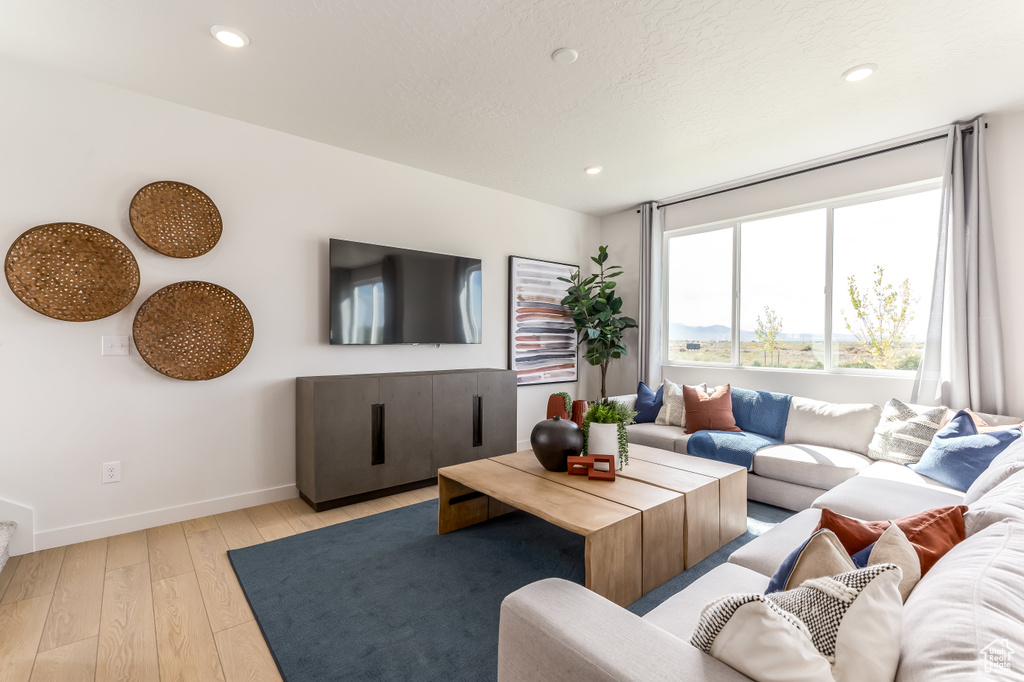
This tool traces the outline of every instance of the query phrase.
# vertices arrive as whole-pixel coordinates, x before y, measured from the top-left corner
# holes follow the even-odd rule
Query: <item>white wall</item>
[[[641,217],[635,208],[601,218],[600,243],[609,247],[610,261],[624,267],[623,275],[618,278],[616,291],[623,300],[623,312],[639,321],[640,266],[640,237]],[[638,330],[626,330],[624,336],[629,356],[614,360],[610,364],[606,382],[608,395],[618,395],[635,393],[639,375],[639,363]],[[598,372],[590,384],[599,390],[600,377]]]
[[[987,144],[992,208],[997,250],[1004,343],[1006,353],[1007,413],[1024,417],[1024,355],[1018,351],[1024,347],[1024,271],[1019,262],[1024,250],[1024,195],[1019,188],[1024,176],[1024,112],[990,115]],[[944,142],[935,142],[898,152],[899,156],[883,154],[861,162],[837,166],[822,173],[811,173],[669,208],[665,229],[675,229],[820,200],[825,198],[866,191],[937,176],[941,167]],[[728,368],[664,366],[664,376],[677,382],[722,384],[727,383],[749,388],[785,392],[830,401],[883,403],[891,397],[910,400],[913,378],[903,378],[791,371],[757,368]],[[601,243],[615,242],[622,253],[639,253],[639,220],[630,222],[631,211],[601,219]],[[629,312],[637,313],[638,298],[624,298]]]
[[[51,320],[27,308],[3,286],[0,303],[0,498],[35,508],[36,548],[59,545],[294,495],[294,378],[305,375],[507,366],[507,256],[511,254],[579,263],[596,250],[598,219],[589,216],[53,72],[0,62],[0,150],[0,243],[8,245],[24,230],[51,221],[83,222],[107,230],[126,243],[139,260],[142,284],[136,300],[122,312],[98,322],[74,323]],[[340,347],[327,345],[327,245],[329,236],[479,257],[483,260],[484,344],[471,346]],[[149,295],[169,283],[188,279],[206,279],[231,289],[246,303],[254,319],[255,340],[247,359],[229,375],[207,382],[179,382],[154,372],[138,357],[100,357],[100,335],[129,335],[134,312]],[[217,203],[225,222],[223,238],[213,251],[194,260],[177,260],[157,254],[137,240],[126,217],[130,199],[140,186],[161,179],[181,180],[203,189]],[[527,440],[552,391],[586,394],[582,385],[568,384],[519,389],[518,439]],[[101,462],[122,461],[122,482],[100,485]]]

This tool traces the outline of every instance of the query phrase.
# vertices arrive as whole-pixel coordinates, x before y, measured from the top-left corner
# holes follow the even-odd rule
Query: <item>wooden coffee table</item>
[[[631,444],[629,465],[617,473],[614,483],[546,471],[529,450],[439,469],[439,535],[519,509],[585,537],[586,587],[620,605],[627,605],[699,561],[746,531],[746,470],[741,467]]]

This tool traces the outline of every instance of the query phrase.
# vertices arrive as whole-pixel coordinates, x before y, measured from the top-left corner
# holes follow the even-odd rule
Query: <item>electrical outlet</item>
[[[117,462],[107,462],[102,465],[102,483],[115,483],[121,481],[121,464],[118,460]]]
[[[101,355],[120,355],[124,356],[129,355],[130,349],[129,336],[101,336]]]

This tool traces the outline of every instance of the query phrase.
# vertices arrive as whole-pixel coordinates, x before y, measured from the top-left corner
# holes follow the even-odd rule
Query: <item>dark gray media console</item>
[[[317,511],[434,484],[439,467],[510,453],[516,450],[517,390],[515,371],[492,369],[472,369],[448,371],[311,377],[299,377],[296,384],[297,482],[301,497]]]

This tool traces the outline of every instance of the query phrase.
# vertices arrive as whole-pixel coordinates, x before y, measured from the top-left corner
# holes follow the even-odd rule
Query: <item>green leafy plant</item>
[[[764,321],[758,314],[756,321],[755,337],[763,353],[766,366],[778,365],[775,356],[778,340],[782,327],[782,318],[778,316],[776,312],[768,306],[764,307]]]
[[[909,324],[915,318],[911,306],[918,301],[913,298],[909,279],[905,279],[898,287],[884,281],[884,268],[876,264],[874,269],[875,277],[871,291],[859,289],[852,274],[848,279],[848,291],[854,315],[852,322],[843,309],[842,313],[847,329],[856,336],[859,342],[866,347],[871,357],[873,369],[892,369],[898,366],[898,355]]]
[[[583,278],[579,269],[566,278],[562,277],[557,278],[568,284],[567,294],[560,303],[570,309],[578,339],[577,346],[587,344],[585,357],[590,365],[601,367],[601,399],[607,398],[606,377],[610,361],[629,354],[623,342],[623,331],[637,327],[636,320],[621,314],[622,299],[615,295],[616,278],[623,273],[621,266],[607,265],[608,257],[607,246],[600,246],[598,256],[590,258],[600,268],[598,273]]]
[[[637,412],[622,402],[606,399],[589,406],[583,417],[584,453],[589,453],[589,428],[591,423],[608,424],[617,424],[618,448],[619,457],[624,467],[628,462],[628,444],[626,426],[633,422]]]
[[[563,398],[565,406],[565,411],[571,418],[572,410],[572,399],[569,393],[565,392],[557,392],[552,394],[552,396],[560,396]]]

